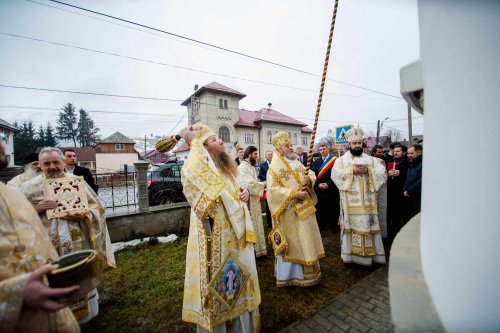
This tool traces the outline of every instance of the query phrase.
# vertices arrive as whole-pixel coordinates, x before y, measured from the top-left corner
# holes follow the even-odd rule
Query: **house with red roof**
[[[238,91],[215,82],[202,87],[196,91],[181,104],[188,109],[189,125],[202,122],[212,129],[227,145],[229,151],[233,156],[237,155],[235,145],[245,148],[250,145],[257,146],[262,158],[267,150],[273,150],[272,141],[272,135],[280,131],[288,131],[293,145],[302,145],[307,149],[310,142],[312,130],[304,123],[272,108],[271,102],[267,107],[256,111],[241,109],[239,103],[246,95]]]

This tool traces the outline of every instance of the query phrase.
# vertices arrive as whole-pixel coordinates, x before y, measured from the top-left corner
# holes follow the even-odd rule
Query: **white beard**
[[[297,160],[298,157],[296,153],[292,152],[288,153],[285,157],[290,160],[293,161],[293,160]]]
[[[25,170],[25,174],[29,176],[31,178],[33,178],[41,173],[41,171],[36,171],[36,170],[29,168],[31,167],[26,167]]]

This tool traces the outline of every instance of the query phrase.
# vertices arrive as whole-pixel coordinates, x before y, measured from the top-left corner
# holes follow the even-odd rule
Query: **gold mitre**
[[[197,123],[193,125],[192,124],[192,129],[203,144],[209,137],[213,136],[217,135],[207,126],[201,123]]]
[[[287,132],[281,131],[276,133],[272,136],[272,142],[274,146],[276,149],[280,149],[283,145],[288,144],[292,145],[291,144],[291,141],[289,136]]]
[[[349,143],[355,140],[357,140],[362,141],[363,139],[364,133],[362,129],[358,127],[356,128],[354,128],[354,127],[347,131],[346,135]]]

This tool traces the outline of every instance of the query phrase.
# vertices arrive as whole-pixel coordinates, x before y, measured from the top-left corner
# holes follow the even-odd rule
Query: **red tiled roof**
[[[189,146],[186,145],[188,144],[184,144],[182,145],[177,147],[172,150],[171,153],[176,153],[181,152],[188,151],[190,150]]]
[[[221,92],[227,94],[236,96],[240,98],[240,99],[246,97],[246,95],[242,93],[230,88],[220,84],[216,82],[213,82],[209,84],[202,87],[195,92],[195,97],[199,96],[199,95],[205,91],[210,91]],[[191,104],[191,96],[186,99],[183,103],[180,104],[183,106],[187,106],[190,102]]]
[[[301,131],[303,133],[312,133],[312,129],[310,129],[310,128],[306,126],[302,128]]]
[[[83,162],[96,161],[96,157],[95,148],[93,147],[56,147],[63,151],[63,152],[67,149],[75,150],[74,151],[75,153],[78,161]],[[36,149],[36,153],[38,153],[45,147],[39,147]]]
[[[261,126],[260,123],[263,122],[269,122],[280,123],[284,124],[297,125],[302,127],[302,132],[307,132],[308,129],[306,124],[290,117],[279,112],[273,109],[268,108],[264,108],[258,111],[239,110],[240,120],[234,125],[237,126],[252,127],[257,128]]]

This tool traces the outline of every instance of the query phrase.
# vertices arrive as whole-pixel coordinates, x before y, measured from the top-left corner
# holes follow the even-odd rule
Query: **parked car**
[[[187,201],[183,193],[183,189],[181,181],[181,170],[184,162],[182,161],[172,160],[174,161],[168,161],[163,164],[155,165],[149,169],[147,173],[148,183],[148,193],[150,206],[182,202]]]

